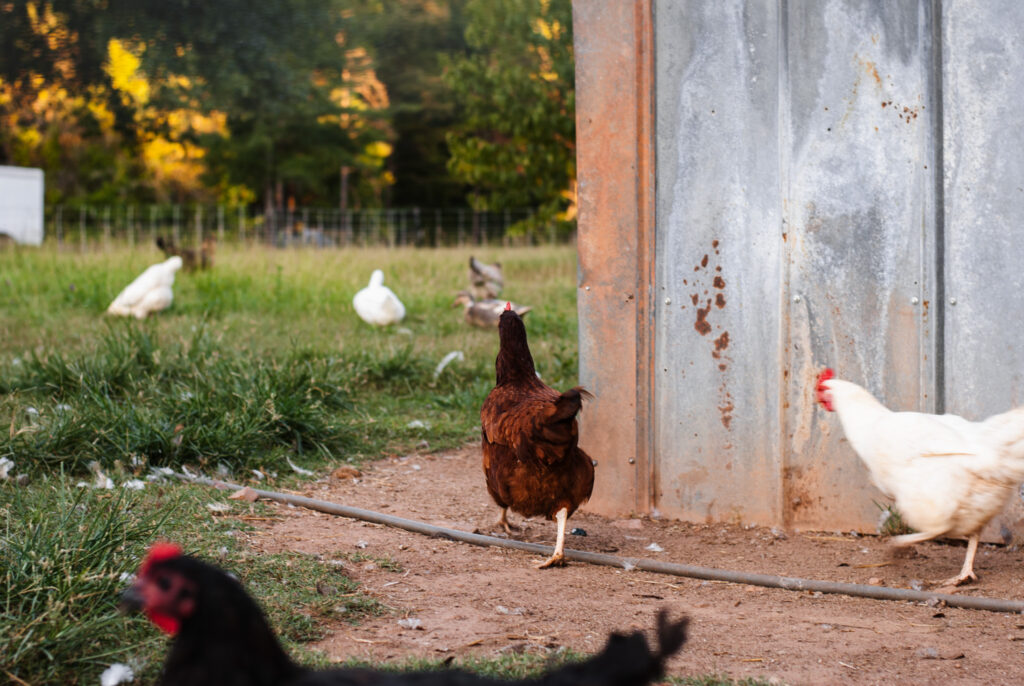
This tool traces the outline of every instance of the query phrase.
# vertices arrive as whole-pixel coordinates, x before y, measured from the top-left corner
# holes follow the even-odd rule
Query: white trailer
[[[0,166],[0,233],[9,236],[18,243],[34,245],[41,245],[44,232],[44,174],[42,169],[5,166]]]

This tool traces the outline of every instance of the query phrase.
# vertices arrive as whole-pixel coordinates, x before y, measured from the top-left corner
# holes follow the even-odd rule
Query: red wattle
[[[179,621],[173,617],[146,609],[147,616],[153,624],[166,633],[173,636],[179,631]]]

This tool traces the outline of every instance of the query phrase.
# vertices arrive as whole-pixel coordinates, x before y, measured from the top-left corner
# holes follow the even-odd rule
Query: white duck
[[[123,316],[134,316],[139,319],[144,319],[151,313],[158,312],[170,306],[173,300],[172,288],[176,273],[182,266],[183,262],[181,256],[173,256],[165,261],[149,267],[123,290],[118,295],[107,309],[108,314]]]
[[[369,324],[384,326],[400,322],[405,317],[405,307],[395,294],[383,284],[384,276],[382,270],[378,269],[372,273],[368,286],[356,293],[353,299],[353,305],[359,317]]]

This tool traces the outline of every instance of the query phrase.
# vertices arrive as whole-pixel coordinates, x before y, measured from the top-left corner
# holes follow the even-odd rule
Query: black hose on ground
[[[880,586],[824,581],[720,569],[666,562],[642,558],[626,558],[607,554],[573,550],[567,548],[564,552],[567,559],[593,564],[686,577],[800,591],[817,592],[896,601],[943,603],[947,606],[1001,612],[1024,613],[1024,601],[938,593]],[[249,488],[260,497],[335,515],[386,525],[429,536],[449,539],[480,546],[493,546],[520,550],[550,557],[554,547],[456,530],[377,512],[296,495]],[[204,477],[175,474],[177,478],[221,489],[240,490],[244,486]]]

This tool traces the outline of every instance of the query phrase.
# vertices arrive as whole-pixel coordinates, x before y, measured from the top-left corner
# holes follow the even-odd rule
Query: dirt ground
[[[397,612],[352,626],[340,622],[317,647],[336,660],[353,656],[380,661],[415,656],[446,658],[566,646],[585,653],[600,650],[609,631],[651,627],[659,607],[692,616],[691,640],[670,665],[670,674],[756,677],[786,684],[854,683],[858,684],[1017,683],[1024,679],[1024,616],[798,592],[698,580],[575,563],[561,569],[535,570],[532,565],[541,559],[524,552],[473,546],[297,508],[276,506],[282,517],[251,537],[256,550],[315,552],[331,559],[350,552],[396,561],[402,569],[396,572],[362,558],[345,562],[346,570],[371,594]],[[963,544],[925,543],[907,556],[894,557],[883,540],[839,534],[788,531],[646,519],[613,520],[582,511],[570,519],[570,527],[581,527],[588,535],[567,537],[568,548],[746,571],[906,588],[955,575],[965,551]],[[494,534],[497,510],[484,489],[478,446],[452,452],[390,459],[373,464],[359,478],[331,479],[311,484],[305,495],[469,531]],[[1024,598],[1019,582],[1023,552],[983,544],[975,568],[982,580],[958,592],[1003,598]],[[512,521],[526,525],[517,538],[551,545],[555,524],[516,516]],[[400,627],[399,619],[419,619],[419,629]]]

